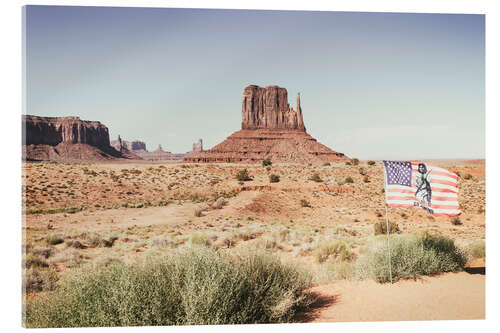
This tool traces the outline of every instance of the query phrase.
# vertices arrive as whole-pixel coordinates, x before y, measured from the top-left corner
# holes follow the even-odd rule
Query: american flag
[[[388,206],[397,207],[415,207],[421,208],[436,216],[457,216],[461,214],[458,201],[458,175],[445,169],[431,164],[420,162],[398,161],[384,161],[386,194],[386,201]]]

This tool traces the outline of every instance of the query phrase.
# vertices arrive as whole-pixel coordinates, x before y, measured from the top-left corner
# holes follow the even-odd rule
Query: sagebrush
[[[52,293],[29,300],[26,305],[25,321],[26,327],[75,327],[120,326],[182,325],[265,323],[290,322],[297,311],[310,305],[310,297],[304,292],[311,285],[311,276],[290,265],[284,264],[276,258],[264,253],[229,255],[219,253],[212,249],[201,247],[161,258],[149,259],[145,262],[129,266],[119,263],[113,264],[105,269],[85,271],[74,278],[63,283]]]
[[[463,269],[468,259],[466,253],[455,245],[453,240],[444,236],[438,235],[434,235],[427,233],[404,235],[392,235],[390,239],[392,275],[394,281],[403,278],[414,278],[421,275],[432,275],[444,272],[451,272],[458,271]],[[370,277],[379,282],[388,282],[390,278],[389,272],[387,238],[380,236],[374,239],[367,247],[363,256],[359,258],[356,264],[357,275],[360,278]]]

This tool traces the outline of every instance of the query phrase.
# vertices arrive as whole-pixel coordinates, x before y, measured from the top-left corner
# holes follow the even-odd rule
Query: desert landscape
[[[210,150],[197,146],[181,160],[146,161],[129,149],[115,149],[126,145],[111,146],[105,125],[92,123],[102,140],[91,141],[92,135],[69,135],[62,125],[39,125],[45,122],[35,119],[36,126],[28,127],[25,158],[23,165],[23,248],[25,304],[41,304],[59,291],[60,286],[87,272],[107,272],[117,267],[138,267],[149,260],[191,251],[230,258],[260,253],[299,271],[307,276],[294,291],[271,306],[271,316],[241,322],[278,322],[485,319],[485,160],[440,160],[426,161],[458,174],[459,202],[462,213],[459,217],[435,217],[421,209],[388,208],[394,255],[394,284],[389,283],[385,253],[386,239],[384,172],[382,160],[362,160],[334,151],[318,142],[307,133],[298,96],[296,110],[289,106],[286,89],[273,86],[263,88],[252,85],[244,89],[241,129]],[[28,306],[27,326],[54,325],[39,308]],[[196,317],[192,321],[162,322],[158,324],[234,323],[239,321]],[[144,322],[121,318],[115,325],[136,325]],[[47,137],[47,131],[53,131],[55,140],[41,142],[37,137]],[[82,324],[102,326],[104,321],[89,321]],[[430,243],[434,257],[423,250]],[[57,139],[59,131],[66,134]]]

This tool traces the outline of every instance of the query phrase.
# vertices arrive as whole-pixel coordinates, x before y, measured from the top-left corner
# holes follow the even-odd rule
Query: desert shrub
[[[348,161],[349,162],[344,163],[348,166],[351,166],[352,164],[352,163]]]
[[[54,254],[54,248],[50,247],[43,247],[37,246],[30,249],[29,252],[35,255],[40,256],[44,258],[48,258],[52,255]]]
[[[64,242],[64,240],[61,235],[53,234],[47,238],[47,240],[48,244],[53,245],[55,245],[60,244]]]
[[[311,207],[310,202],[305,199],[301,199],[300,203],[302,207]]]
[[[68,248],[64,250],[57,253],[52,257],[49,260],[51,264],[58,263],[63,263],[68,266],[72,267],[77,266],[81,262],[83,257],[82,256],[78,250],[72,248]]]
[[[39,255],[38,255],[31,253],[27,253],[23,261],[23,267],[28,268],[26,269],[33,268],[38,268],[47,267],[49,266],[45,258]]]
[[[462,223],[459,217],[453,217],[452,216],[451,221],[452,224],[457,226],[458,225],[462,225]]]
[[[196,207],[198,208],[195,208],[194,212],[194,216],[197,217],[202,217],[203,215],[203,213],[204,209],[200,207]]]
[[[266,168],[266,172],[267,170],[268,172],[271,170],[271,166],[267,166]]]
[[[210,240],[209,239],[206,235],[198,233],[196,233],[191,235],[190,242],[192,245],[205,246],[210,246],[211,244]]]
[[[340,240],[334,240],[332,241],[328,241],[321,243],[313,250],[313,254],[316,259],[319,263],[325,262],[327,259],[331,258],[335,260],[344,261],[349,261],[354,258],[354,254],[349,247],[344,241]]]
[[[236,175],[236,179],[240,181],[251,181],[252,179],[249,174],[247,169],[245,169],[238,171],[238,173]]]
[[[326,162],[322,165],[325,166],[330,166],[331,165],[330,162]]]
[[[371,166],[372,166],[376,164],[376,162],[372,160],[370,160],[366,163]]]
[[[473,243],[469,246],[469,252],[472,258],[485,258],[486,255],[485,244],[484,240],[480,240]]]
[[[363,182],[368,183],[370,182],[369,176],[367,175],[366,174],[363,178]]]
[[[120,263],[114,264],[105,269],[85,271],[63,284],[53,293],[27,301],[26,308],[26,327],[65,327],[120,326],[184,325],[290,322],[297,311],[310,305],[310,299],[304,291],[311,285],[311,277],[293,266],[282,263],[277,258],[261,253],[249,253],[231,256],[208,249],[197,249],[177,253],[173,256],[150,258],[142,263],[129,266]]]
[[[356,166],[359,165],[359,159],[355,158],[354,157],[351,161],[352,165]]]
[[[379,221],[381,222],[376,222],[374,225],[374,233],[375,235],[386,234],[387,232],[387,225],[386,221]],[[400,230],[398,224],[394,222],[389,222],[389,233],[392,234],[396,233],[400,233]]]
[[[54,269],[49,269],[31,268],[23,271],[23,287],[26,292],[45,291],[50,291],[55,289],[58,279],[59,279],[57,273]]]
[[[345,182],[346,183],[354,183],[354,182],[353,178],[349,176],[350,177],[346,177]]]
[[[91,248],[92,247],[111,247],[115,244],[114,243],[118,238],[119,237],[113,236],[104,236],[98,233],[94,233],[92,234],[86,235],[90,243]]]
[[[467,173],[469,174],[465,174],[463,178],[467,180],[469,180],[473,178],[471,174]]]
[[[310,180],[317,182],[323,182],[323,181],[318,173],[314,173],[310,178]]]
[[[233,244],[236,239],[242,239],[240,240],[247,241],[253,239],[255,239],[258,235],[258,233],[247,228],[247,229],[239,231],[236,235],[233,235],[232,240],[234,241],[232,242]]]
[[[76,239],[71,239],[65,242],[67,247],[72,247],[78,249],[83,249],[87,247],[78,240]]]
[[[221,197],[217,199],[212,206],[213,209],[221,209],[225,206],[226,206],[228,202],[222,197]]]
[[[359,171],[360,175],[366,175],[366,171],[365,168],[361,168],[363,167],[359,168]]]
[[[269,159],[265,159],[262,161],[262,165],[265,166],[270,166],[272,165],[272,161]]]
[[[432,275],[444,272],[452,272],[462,270],[467,262],[467,256],[463,251],[456,247],[453,240],[443,236],[426,233],[406,235],[392,235],[390,240],[392,272],[393,280],[397,280],[401,278],[414,278],[421,275]],[[376,237],[368,246],[363,256],[359,258],[356,264],[356,275],[359,277],[369,277],[381,283],[390,281],[388,262],[387,239],[384,237]]]
[[[290,230],[288,229],[283,229],[279,231],[279,238],[281,242],[289,241],[290,239]]]
[[[171,238],[161,237],[155,237],[149,241],[149,244],[154,247],[163,248],[169,248],[174,247],[176,246],[176,242]]]
[[[355,263],[352,261],[343,261],[328,259],[321,266],[315,277],[315,281],[320,283],[329,282],[333,280],[337,280],[350,279],[354,277],[355,269]]]
[[[271,174],[269,177],[269,179],[271,183],[275,183],[280,181],[280,177],[279,176],[275,174]]]

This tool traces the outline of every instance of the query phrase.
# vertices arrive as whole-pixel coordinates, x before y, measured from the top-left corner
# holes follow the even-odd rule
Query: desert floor
[[[356,166],[339,163],[320,165],[275,164],[271,166],[226,164],[168,164],[124,163],[88,164],[23,163],[24,240],[26,252],[41,259],[41,269],[52,270],[60,277],[69,276],[85,265],[107,265],[113,261],[134,262],[155,254],[164,253],[199,242],[227,251],[244,248],[269,250],[285,260],[296,262],[314,273],[315,284],[311,291],[318,295],[318,301],[311,313],[303,315],[305,321],[353,321],[451,319],[484,319],[484,259],[471,261],[469,271],[402,281],[392,284],[380,284],[370,280],[355,281],[343,279],[330,271],[331,267],[315,258],[315,251],[321,244],[338,238],[346,242],[355,255],[359,255],[367,240],[374,237],[374,224],[385,220],[382,162],[378,161],[372,166],[365,161]],[[433,163],[460,174],[459,199],[463,213],[459,219],[432,216],[421,210],[389,208],[389,220],[398,224],[402,233],[428,231],[450,237],[461,247],[466,249],[485,239],[485,161],[433,161]],[[239,181],[234,175],[245,168],[253,180]],[[279,175],[279,182],[270,182],[270,174]]]

